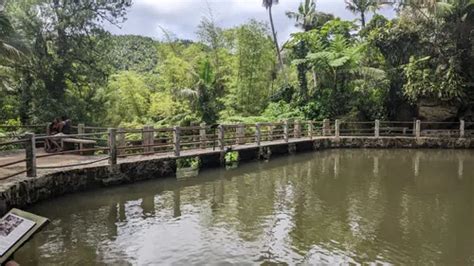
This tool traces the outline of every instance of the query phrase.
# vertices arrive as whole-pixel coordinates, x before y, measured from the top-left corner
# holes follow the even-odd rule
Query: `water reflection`
[[[22,265],[48,264],[153,264],[259,263],[267,262],[282,263],[385,263],[408,264],[431,263],[452,264],[472,264],[474,256],[474,163],[474,152],[443,150],[333,150],[280,158],[265,162],[241,165],[236,169],[203,170],[199,176],[180,180],[170,179],[149,182],[73,195],[39,204],[30,210],[51,218],[52,223],[16,255]]]

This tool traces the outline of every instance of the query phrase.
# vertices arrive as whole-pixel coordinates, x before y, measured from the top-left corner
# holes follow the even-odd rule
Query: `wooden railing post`
[[[420,138],[421,136],[421,122],[420,120],[416,120],[415,125],[415,136],[416,138]]]
[[[240,122],[237,126],[236,131],[237,142],[240,146],[241,145],[245,144],[245,124],[241,123]]]
[[[125,147],[126,145],[125,129],[123,128],[118,128],[117,133],[117,146],[121,148]],[[123,149],[117,149],[117,154],[123,154],[125,150]]]
[[[36,157],[36,143],[35,134],[31,133],[27,133],[26,135],[25,133],[26,144],[25,148],[26,154],[26,165],[27,177],[36,177],[37,175],[37,167],[36,162],[37,164]]]
[[[142,144],[144,147],[144,153],[150,153],[154,152],[154,148],[152,146],[154,143],[154,127],[152,126],[145,126],[143,127],[142,138]]]
[[[85,124],[81,123],[79,124],[78,125],[78,134],[84,134],[85,132]]]
[[[257,146],[260,146],[261,144],[261,125],[260,123],[256,123],[256,133],[255,137]]]
[[[296,120],[294,124],[294,137],[296,138],[300,138],[301,136],[301,122],[298,120]]]
[[[193,144],[190,145],[191,148],[198,148],[200,147],[200,127],[199,123],[195,122],[191,122],[190,125],[190,127],[194,128],[199,127],[199,129],[198,130],[192,129],[189,134],[191,134],[191,140],[190,140]],[[199,144],[197,144],[198,142]]]
[[[219,125],[218,128],[218,145],[221,151],[225,149],[225,132],[224,127],[223,125]]]
[[[289,141],[289,129],[288,120],[285,120],[283,123],[283,127],[284,141],[287,142]]]
[[[81,124],[78,124],[78,134],[84,134],[85,132],[85,126],[82,122]],[[83,149],[84,148],[82,143],[79,143],[79,150],[82,151]],[[82,152],[81,153],[82,155]]]
[[[269,141],[273,141],[273,135],[274,127],[273,123],[269,123],[268,126],[268,139]]]
[[[200,138],[200,148],[203,149],[207,148],[207,140],[206,127],[206,123],[201,123],[200,126],[199,134]]]
[[[311,139],[313,139],[313,121],[308,121],[308,137]]]
[[[415,136],[416,136],[416,119],[413,120],[412,135]]]
[[[464,138],[465,136],[465,122],[464,120],[460,120],[460,135],[459,133],[460,138]]]
[[[376,119],[378,120],[375,120],[374,133],[376,138],[379,138],[380,136],[380,120]]]
[[[155,135],[154,126],[149,126],[148,129],[149,130],[148,135],[148,145],[150,145],[148,151],[148,152],[153,153],[154,153],[155,149],[153,145],[154,145]]]
[[[148,126],[145,125],[142,129],[142,146],[144,146],[143,150],[145,154],[146,153],[148,152],[148,146],[147,148],[148,142]]]
[[[336,119],[335,122],[335,138],[338,139],[340,138],[340,121]]]
[[[108,135],[109,155],[109,166],[113,167],[114,166],[117,164],[117,148],[116,141],[117,129],[113,128],[109,128],[108,131]]]
[[[178,157],[179,155],[180,157],[180,127],[175,126],[173,129],[173,137],[174,151],[174,155]]]
[[[328,119],[324,119],[323,122],[323,126],[322,130],[323,136],[327,136],[331,135],[330,122],[330,120]]]

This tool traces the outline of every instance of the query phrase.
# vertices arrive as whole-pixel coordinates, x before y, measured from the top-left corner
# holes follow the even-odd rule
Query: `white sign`
[[[0,221],[0,256],[2,256],[22,237],[32,228],[35,226],[35,222],[18,216],[9,212],[7,215],[3,217]]]

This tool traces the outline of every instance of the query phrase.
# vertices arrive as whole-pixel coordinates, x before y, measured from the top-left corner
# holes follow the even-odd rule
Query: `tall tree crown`
[[[313,0],[306,0],[303,2],[301,2],[296,12],[290,11],[286,12],[286,15],[290,18],[295,20],[295,25],[301,28],[305,31],[308,31],[312,29],[321,27],[325,23],[330,20],[334,19],[334,15],[316,11],[316,2]]]
[[[263,6],[267,9],[271,8],[273,5],[277,5],[279,2],[279,0],[263,0],[262,3]]]

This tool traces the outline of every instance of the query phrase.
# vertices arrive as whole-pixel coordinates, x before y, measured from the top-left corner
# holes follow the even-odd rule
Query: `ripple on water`
[[[416,152],[404,150],[383,151],[371,150],[340,150],[305,154],[300,156],[277,158],[265,163],[245,164],[231,170],[202,170],[198,177],[177,181],[173,179],[160,180],[72,195],[40,203],[30,210],[50,218],[52,223],[20,250],[16,257],[24,265],[63,264],[82,265],[105,264],[115,265],[196,264],[235,264],[242,265],[271,263],[294,264],[447,264],[474,264],[474,211],[472,197],[474,193],[474,152],[463,151],[446,153],[434,150]],[[442,167],[429,168],[432,161],[442,162]],[[460,158],[463,160],[463,172],[458,170]]]

